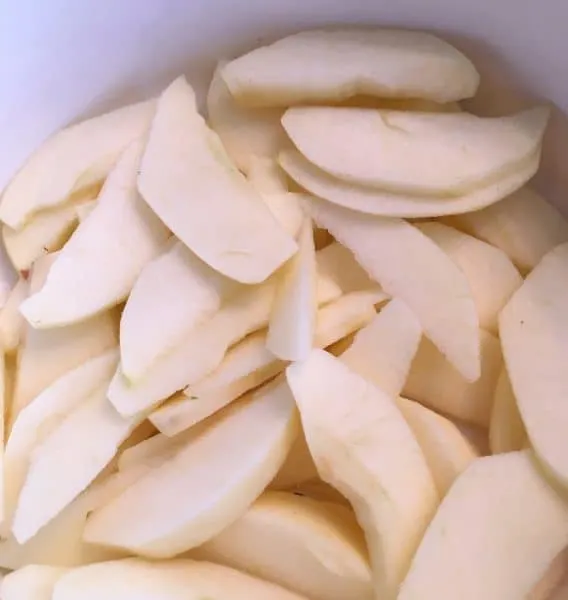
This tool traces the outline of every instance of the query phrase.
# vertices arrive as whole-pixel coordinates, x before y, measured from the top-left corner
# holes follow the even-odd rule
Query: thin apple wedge
[[[385,393],[392,398],[398,397],[407,378],[414,357],[418,349],[422,334],[420,324],[414,314],[401,300],[393,299],[376,315],[370,323],[356,334],[350,347],[341,354],[341,361],[357,374],[378,386]]]
[[[29,159],[6,187],[0,205],[0,219],[8,226],[19,229],[38,211],[63,204],[74,192],[82,191],[103,181],[123,151],[130,143],[144,135],[148,128],[155,110],[155,102],[149,101],[128,106],[74,125],[57,133],[47,140]]]
[[[295,150],[283,150],[279,156],[279,164],[296,183],[313,194],[340,206],[368,214],[389,217],[419,218],[461,214],[479,210],[496,203],[517,190],[535,175],[540,163],[540,151],[530,156],[513,171],[485,187],[481,187],[463,195],[454,197],[432,197],[393,193],[368,187],[359,186],[337,179],[314,166]]]
[[[0,597],[4,600],[51,600],[54,587],[59,578],[69,570],[65,568],[43,565],[29,565],[10,573],[4,577],[0,585]]]
[[[140,167],[138,187],[146,202],[178,238],[210,266],[225,275],[243,283],[258,283],[264,280],[297,251],[296,243],[281,227],[261,200],[254,188],[231,162],[217,135],[209,129],[197,110],[193,91],[182,76],[172,83],[160,97]]]
[[[246,513],[221,533],[190,553],[191,557],[231,567],[302,594],[315,600],[371,600],[374,596],[364,539],[352,512],[344,506],[323,502],[285,492],[266,492],[250,507]]]
[[[420,230],[437,244],[452,258],[465,274],[469,283],[477,308],[481,327],[493,333],[497,333],[498,325],[498,317],[501,310],[515,291],[521,286],[523,279],[513,263],[503,251],[491,245],[441,223],[433,222],[424,222],[416,225]]]
[[[287,367],[287,378],[297,403],[309,448],[321,478],[336,488],[351,502],[358,520],[365,533],[373,570],[374,590],[377,598],[394,599],[399,585],[406,573],[415,550],[438,504],[438,498],[433,479],[418,443],[393,400],[378,388],[352,371],[338,359],[320,350],[313,350],[307,360]]]
[[[193,438],[170,459],[139,480],[116,499],[92,514],[87,524],[84,537],[86,541],[110,547],[126,549],[151,557],[171,557],[201,544],[217,534],[241,515],[269,483],[283,463],[298,432],[298,419],[294,401],[284,381],[262,388],[251,397],[230,406],[226,411],[218,414],[199,436]],[[208,475],[204,480],[204,467]]]
[[[183,560],[146,562],[140,559],[131,558],[118,561],[99,563],[75,569],[60,579],[52,596],[52,600],[130,600],[149,598],[157,600],[197,600],[230,598],[234,600],[305,600],[305,598],[278,586],[224,566],[199,561]]]
[[[417,317],[425,333],[468,380],[474,381],[480,376],[480,355],[479,322],[475,305],[466,277],[456,264],[433,242],[412,225],[401,219],[389,219],[357,213],[328,203],[320,199],[313,198],[307,205],[307,209],[317,223],[329,231],[336,239],[353,253],[356,260],[388,294],[405,302]]]
[[[5,352],[10,354],[16,351],[19,345],[26,327],[25,319],[19,310],[20,305],[27,297],[29,293],[29,281],[21,275],[9,294],[5,304],[0,310],[0,341]]]
[[[568,222],[559,210],[538,193],[527,187],[523,187],[501,201],[482,210],[446,218],[444,222],[503,250],[523,273],[527,273],[537,265],[545,254],[561,243],[568,242]]]
[[[479,83],[479,76],[473,64],[459,51],[443,40],[425,32],[374,28],[339,27],[334,29],[305,31],[284,38],[270,45],[258,48],[230,62],[222,68],[221,74],[230,91],[239,103],[254,106],[286,106],[305,103],[317,104],[339,101],[361,94],[386,98],[419,98],[444,103],[473,96]]]
[[[286,140],[286,136],[280,122],[283,113],[283,109],[271,108],[249,109],[238,105],[228,89],[220,73],[225,63],[219,63],[211,82],[207,96],[207,105],[208,119],[211,126],[219,136],[227,153],[239,169],[248,174],[252,163],[259,157],[270,158],[275,156]]]
[[[528,446],[527,435],[507,371],[504,367],[497,382],[494,396],[489,429],[489,442],[492,455],[520,450]]]
[[[453,197],[460,196],[490,184],[513,172],[540,148],[549,116],[550,110],[544,107],[531,109],[508,116],[495,118],[482,118],[466,112],[448,113],[435,113],[400,111],[387,111],[359,108],[304,106],[288,108],[282,119],[284,128],[296,147],[307,160],[325,172],[343,181],[373,187],[392,193],[413,194],[419,196]]]
[[[170,234],[168,230],[141,199],[136,188],[137,172],[143,147],[142,142],[135,142],[127,148],[105,182],[96,206],[86,220],[82,222],[59,253],[50,269],[43,287],[22,304],[21,311],[29,322],[36,328],[49,328],[77,322],[99,313],[120,303],[126,298],[144,265],[160,253]]]
[[[529,452],[525,451],[477,459],[456,481],[442,502],[415,555],[409,572],[400,589],[398,600],[415,600],[427,598],[460,598],[464,600],[515,600],[525,598],[545,573],[556,556],[568,543],[568,506],[540,475]]]
[[[175,242],[160,256],[148,263],[142,270],[131,291],[121,316],[120,331],[121,369],[130,382],[139,382],[154,364],[183,341],[194,328],[212,316],[219,308],[229,289],[229,281],[211,269],[180,242]]]
[[[436,486],[441,498],[445,496],[457,478],[471,463],[478,456],[477,452],[457,427],[449,420],[415,401],[400,397],[396,400],[398,406],[420,445],[433,476]]]
[[[568,439],[566,432],[568,425],[568,372],[565,366],[565,358],[568,354],[568,260],[568,242],[550,251],[527,277],[523,285],[513,296],[501,313],[499,330],[505,362],[519,410],[527,432],[530,443],[539,459],[562,486],[568,487],[568,464],[566,460],[568,449]]]

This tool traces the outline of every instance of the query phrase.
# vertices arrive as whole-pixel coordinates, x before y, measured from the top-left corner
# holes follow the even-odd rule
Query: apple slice
[[[239,106],[233,98],[220,74],[225,63],[220,62],[215,71],[207,95],[207,107],[209,122],[221,140],[227,153],[238,168],[248,174],[252,162],[258,157],[274,157],[286,140],[285,134],[280,122],[284,110],[271,108],[249,109]]]
[[[157,361],[181,343],[194,328],[209,318],[220,308],[222,300],[229,289],[229,281],[211,269],[180,242],[175,242],[165,253],[148,263],[142,270],[132,289],[122,314],[120,328],[121,367],[125,377],[132,381],[140,381]]]
[[[200,435],[190,441],[170,460],[151,471],[116,499],[92,514],[87,524],[84,537],[86,541],[116,548],[121,548],[152,557],[170,557],[201,544],[218,533],[244,513],[272,479],[284,461],[298,432],[298,420],[294,401],[284,381],[282,381],[274,385],[262,388],[249,399],[234,404],[218,415]],[[208,475],[204,480],[204,467]],[[186,490],[193,490],[188,497]]]
[[[33,214],[43,209],[57,206],[68,200],[72,193],[82,191],[103,181],[125,148],[133,141],[143,136],[149,126],[155,110],[155,101],[149,101],[125,107],[74,125],[53,135],[36,150],[5,189],[0,206],[0,220],[14,229],[20,229]]]
[[[69,414],[59,424],[35,449],[30,459],[27,475],[19,497],[12,527],[12,531],[19,544],[28,541],[44,526],[56,516],[86,488],[113,458],[120,444],[126,439],[141,420],[137,417],[128,419],[119,415],[106,399],[106,383],[86,399]],[[55,486],[52,478],[57,472],[61,474]],[[39,504],[37,498],[43,498]]]
[[[81,223],[57,257],[48,274],[45,284],[39,292],[29,297],[21,306],[21,311],[29,322],[36,328],[46,328],[68,324],[83,320],[118,304],[126,298],[144,265],[160,253],[170,234],[168,230],[154,215],[140,197],[136,188],[137,171],[143,146],[141,142],[135,142],[127,148],[103,186],[97,205],[86,220]]]
[[[479,324],[475,304],[465,275],[453,261],[433,242],[412,225],[401,219],[388,219],[359,214],[328,203],[314,197],[306,207],[317,223],[328,230],[336,239],[353,253],[357,261],[383,288],[390,296],[400,298],[415,313],[425,333],[468,380],[474,381],[480,376],[480,353]]]
[[[414,314],[401,300],[392,299],[370,323],[356,334],[352,344],[341,356],[341,360],[353,371],[370,382],[376,385],[391,398],[396,398],[400,394],[408,375],[413,360],[418,348],[422,334],[420,324]]]
[[[448,102],[473,96],[479,84],[479,75],[471,62],[455,48],[431,34],[415,31],[373,28],[342,27],[326,30],[312,30],[291,35],[270,45],[258,48],[222,67],[221,74],[230,91],[239,103],[255,106],[286,106],[305,103],[318,104],[343,100],[359,94],[390,98],[418,98],[443,102]]]
[[[523,279],[518,271],[511,261],[503,251],[491,245],[441,223],[433,222],[426,222],[415,225],[453,259],[465,274],[469,283],[477,308],[481,327],[493,333],[497,333],[498,325],[498,315],[514,292],[521,286]]]
[[[420,402],[433,409],[463,420],[485,427],[489,426],[494,393],[503,364],[499,339],[487,332],[480,329],[481,349],[481,375],[473,384],[466,380],[429,340],[423,338],[411,368],[403,390],[403,395]]]
[[[335,282],[341,289],[345,293],[353,292],[371,288],[375,284],[364,270],[355,259],[352,252],[337,242],[333,242],[318,252],[318,264],[321,274],[328,277]]]
[[[492,455],[520,450],[526,447],[528,443],[526,430],[517,406],[517,402],[506,370],[504,367],[498,379],[495,391],[489,429],[489,442]]]
[[[231,598],[233,600],[306,600],[305,598],[277,586],[224,566],[198,561],[183,560],[146,562],[140,559],[131,558],[122,560],[91,565],[75,569],[61,578],[55,588],[52,600],[59,600],[133,600],[147,598],[158,600],[198,600]]]
[[[218,535],[191,552],[191,557],[228,566],[295,591],[315,600],[372,600],[374,596],[364,539],[351,511],[344,506],[322,502],[284,492],[265,492],[248,510],[245,514]]]
[[[318,477],[318,472],[311,454],[302,427],[283,464],[273,479],[268,487],[273,490],[289,490]]]
[[[288,381],[297,403],[309,448],[321,478],[332,485],[351,502],[358,520],[365,533],[373,570],[374,588],[377,598],[394,599],[399,585],[407,571],[411,558],[438,503],[438,497],[430,471],[416,440],[394,401],[378,388],[352,371],[338,359],[320,350],[313,350],[307,360],[290,366],[287,370]]]
[[[378,188],[387,192],[437,196],[459,196],[488,185],[517,170],[519,166],[539,150],[550,113],[550,109],[544,107],[526,110],[506,117],[482,118],[465,112],[449,113],[435,113],[400,111],[388,111],[360,108],[304,106],[289,108],[281,119],[284,129],[302,155],[313,164],[325,172],[344,181]]]
[[[513,296],[501,313],[499,330],[505,362],[519,410],[531,444],[540,460],[561,485],[568,487],[568,465],[565,458],[568,448],[568,438],[566,432],[568,425],[568,412],[566,401],[568,394],[568,372],[564,364],[568,351],[568,285],[568,242],[558,246],[547,254],[528,276],[523,285]]]
[[[288,184],[285,172],[280,167],[273,154],[270,158],[263,156],[251,156],[247,173],[248,179],[255,189],[262,195],[268,195],[289,192]]]
[[[197,110],[193,90],[181,76],[165,90],[159,100],[138,176],[138,186],[144,199],[176,236],[211,267],[227,276],[243,283],[257,283],[264,280],[296,252],[297,247],[294,241],[280,226],[260,199],[254,188],[230,161],[217,135],[209,129]]]
[[[5,352],[10,354],[16,351],[19,345],[26,327],[26,322],[19,310],[21,303],[27,298],[29,291],[29,281],[21,275],[9,294],[6,303],[0,310],[0,341]]]
[[[266,343],[269,350],[278,358],[291,361],[302,360],[308,355],[314,343],[317,314],[317,273],[316,258],[311,219],[305,217],[300,233],[298,243],[298,251],[283,268],[271,312]]]
[[[29,565],[8,574],[4,577],[0,585],[0,595],[3,600],[51,600],[53,590],[57,581],[69,570],[65,568],[43,565]]]
[[[498,203],[484,209],[457,216],[446,218],[447,223],[503,250],[523,273],[530,271],[537,265],[545,254],[561,243],[568,242],[568,221],[556,208],[535,191],[527,187],[523,187]]]
[[[420,445],[433,476],[439,494],[442,499],[459,476],[471,463],[479,455],[474,448],[456,426],[451,421],[416,402],[400,396],[397,400],[398,406]]]
[[[408,574],[400,589],[398,600],[415,600],[427,598],[460,598],[464,600],[514,600],[527,597],[532,588],[544,574],[556,556],[568,543],[568,506],[538,473],[530,453],[525,451],[477,459],[456,481],[442,502],[417,551]]]

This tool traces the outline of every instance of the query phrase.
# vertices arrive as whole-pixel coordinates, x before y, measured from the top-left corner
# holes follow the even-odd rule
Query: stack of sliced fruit
[[[6,187],[0,205],[5,251],[16,271],[2,263],[0,330],[5,441],[2,445],[0,567],[11,570],[0,587],[3,600],[159,599],[164,600],[513,600],[546,598],[568,569],[568,368],[568,224],[555,208],[524,185],[538,168],[549,109],[539,107],[488,119],[464,112],[457,103],[474,95],[480,79],[473,64],[458,50],[428,33],[390,30],[343,28],[299,33],[218,66],[207,96],[208,121],[199,113],[194,92],[182,76],[158,97],[69,127],[44,142]]]

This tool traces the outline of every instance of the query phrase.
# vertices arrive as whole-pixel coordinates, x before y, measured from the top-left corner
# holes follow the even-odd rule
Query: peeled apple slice
[[[466,380],[429,340],[423,338],[411,367],[409,374],[403,389],[403,395],[420,402],[433,409],[468,422],[487,427],[490,420],[494,393],[503,364],[499,339],[487,332],[480,329],[481,349],[481,375],[473,384]]]
[[[278,472],[270,483],[269,489],[274,490],[291,490],[304,483],[312,480],[318,477],[318,473],[309,449],[303,430],[301,430],[298,435],[287,456],[286,459]]]
[[[568,449],[568,438],[566,434],[568,426],[568,372],[564,363],[568,352],[568,243],[564,243],[548,253],[527,277],[523,285],[513,296],[501,313],[499,330],[505,362],[519,410],[531,444],[540,460],[561,485],[568,487],[568,464],[566,460]]]
[[[458,214],[481,209],[497,202],[514,192],[527,182],[537,172],[540,162],[540,150],[528,157],[511,172],[504,175],[496,181],[460,196],[452,197],[432,197],[393,193],[373,188],[360,186],[337,179],[314,166],[299,153],[293,150],[283,150],[278,157],[281,166],[296,183],[315,195],[338,205],[367,214],[392,217],[419,218]]]
[[[510,116],[495,118],[483,118],[465,112],[451,113],[434,113],[399,111],[387,111],[359,108],[305,106],[289,108],[281,119],[284,129],[302,155],[309,161],[325,172],[344,181],[378,188],[389,192],[441,196],[458,196],[487,185],[514,171],[540,148],[550,111],[545,107],[527,110]]]
[[[518,271],[511,261],[503,251],[493,246],[441,223],[433,222],[426,222],[415,225],[453,259],[465,274],[470,286],[477,308],[481,327],[492,332],[496,332],[498,328],[498,317],[500,312],[514,292],[521,286],[523,279]]]
[[[152,209],[183,243],[214,269],[231,278],[243,283],[258,283],[264,280],[294,254],[297,249],[295,242],[281,227],[261,200],[253,187],[231,162],[216,134],[209,129],[197,110],[193,90],[181,76],[169,86],[160,97],[141,164],[138,185],[141,194]]]
[[[489,442],[492,455],[520,450],[528,446],[527,434],[517,405],[516,400],[507,371],[504,367],[498,379],[494,397],[489,429]]]
[[[478,455],[472,446],[461,432],[451,421],[416,402],[399,396],[397,400],[397,405],[414,434],[423,452],[434,479],[438,491],[441,498],[445,496],[454,482]]]
[[[410,309],[401,300],[393,299],[376,315],[370,323],[356,334],[352,344],[341,356],[341,360],[353,371],[370,382],[376,385],[391,398],[395,398],[400,394],[408,375],[414,357],[418,349],[422,333],[420,324]]]
[[[248,174],[252,163],[257,157],[274,157],[285,142],[286,137],[280,122],[283,110],[271,108],[249,109],[238,105],[228,89],[220,74],[224,63],[220,63],[213,76],[207,95],[207,107],[209,123],[221,140],[227,153],[239,169]]]
[[[121,316],[120,331],[121,366],[124,375],[131,381],[139,381],[156,362],[181,343],[195,327],[213,315],[220,307],[223,296],[228,288],[228,281],[211,269],[180,242],[175,242],[165,253],[148,263],[142,270],[131,291]]]
[[[267,195],[276,194],[288,191],[288,184],[285,172],[281,169],[274,155],[269,158],[262,156],[255,156],[250,158],[250,166],[247,172],[248,179],[255,189],[262,195]]]
[[[10,573],[4,577],[0,585],[0,595],[3,600],[51,600],[54,587],[56,583],[60,578],[69,569],[44,565],[34,565],[32,564]]]
[[[249,399],[234,404],[218,415],[200,435],[193,439],[168,461],[150,472],[113,501],[92,514],[85,530],[84,540],[110,547],[126,549],[150,557],[170,557],[201,544],[217,534],[244,513],[272,479],[283,463],[298,432],[298,418],[294,401],[285,383],[281,381],[275,385],[263,387]]]
[[[405,302],[417,317],[425,333],[464,376],[468,381],[474,381],[480,376],[480,355],[479,322],[475,305],[466,277],[456,264],[433,242],[412,225],[401,219],[388,219],[359,214],[328,203],[314,197],[306,207],[316,222],[327,230],[342,244],[352,252],[356,260],[388,294]]]
[[[0,310],[0,342],[3,348],[6,353],[12,353],[17,350],[26,326],[26,322],[19,310],[20,304],[27,298],[29,291],[29,281],[21,275],[9,294],[5,304]]]
[[[449,224],[491,244],[502,249],[523,272],[529,271],[536,266],[543,256],[557,245],[568,241],[568,221],[557,209],[536,192],[527,187],[523,187],[500,202],[482,210],[448,218]]]
[[[316,501],[309,498],[283,492],[265,492],[248,510],[245,514],[218,535],[191,553],[192,558],[209,561],[234,568],[302,594],[315,600],[370,600],[374,597],[364,540],[351,511],[344,506]]]
[[[375,284],[364,270],[355,259],[352,252],[337,242],[333,242],[318,252],[318,262],[319,272],[323,275],[328,277],[335,282],[345,294],[352,292],[371,288]]]
[[[155,101],[148,101],[122,108],[77,124],[60,131],[48,139],[29,159],[6,187],[0,205],[0,220],[14,229],[21,229],[35,212],[62,204],[74,193],[99,183],[103,180],[114,166],[124,149],[133,141],[143,136],[149,126],[155,110]]]
[[[445,102],[463,99],[474,95],[479,83],[479,76],[473,64],[456,49],[444,41],[428,33],[391,29],[342,27],[326,30],[312,30],[291,35],[268,46],[258,48],[222,67],[221,74],[230,91],[239,103],[254,106],[286,106],[305,103],[324,103],[343,100],[359,94],[391,98],[417,98]]]
[[[460,598],[464,600],[515,600],[525,598],[545,573],[556,556],[568,543],[568,506],[538,473],[530,453],[525,451],[478,459],[458,478],[442,502],[423,539],[414,558],[409,573],[400,590],[399,600],[422,600],[426,598]]]
[[[417,442],[394,401],[377,387],[356,374],[334,357],[321,350],[313,350],[307,360],[287,367],[287,377],[298,407],[309,448],[321,478],[332,485],[351,502],[359,523],[365,532],[373,573],[375,594],[377,598],[394,599],[399,585],[405,575],[415,550],[437,506],[438,498],[431,474]]]
[[[163,245],[170,235],[168,230],[156,217],[140,197],[136,188],[137,171],[143,146],[140,141],[128,146],[103,186],[97,205],[86,220],[82,222],[58,255],[49,272],[44,286],[22,304],[21,311],[29,322],[36,328],[47,328],[77,322],[118,304],[126,298],[144,265],[161,252]]]
[[[185,560],[179,560],[163,562],[147,562],[140,559],[131,558],[124,560],[94,564],[73,570],[62,578],[56,586],[52,599],[57,600],[133,600],[149,599],[158,600],[218,600],[307,600],[278,586],[226,567],[210,563]]]

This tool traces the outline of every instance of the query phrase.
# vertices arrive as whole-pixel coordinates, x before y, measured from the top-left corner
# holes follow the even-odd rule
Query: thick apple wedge
[[[340,206],[368,214],[389,217],[419,218],[461,214],[478,210],[496,203],[517,190],[536,174],[540,163],[540,151],[530,156],[512,172],[485,187],[481,187],[463,195],[451,198],[447,197],[431,197],[392,193],[368,187],[358,186],[335,178],[314,166],[295,150],[285,150],[280,153],[279,162],[282,167],[294,181],[313,194]]]
[[[438,498],[433,479],[418,443],[395,403],[381,390],[352,371],[339,360],[321,350],[313,350],[306,361],[292,365],[287,370],[287,378],[297,403],[309,448],[321,478],[332,485],[350,501],[365,533],[373,571],[375,597],[394,600],[399,585],[405,575],[414,552],[438,504]]]
[[[26,327],[26,322],[19,310],[20,305],[27,297],[29,293],[29,281],[21,276],[17,281],[8,296],[5,304],[0,310],[0,342],[5,352],[11,354],[17,350]]]
[[[441,39],[425,32],[372,28],[341,27],[333,29],[304,31],[284,38],[268,46],[258,48],[230,62],[221,69],[221,74],[230,91],[239,103],[254,106],[286,106],[305,103],[317,104],[343,100],[360,94],[389,98],[418,98],[443,102],[448,102],[473,96],[479,83],[479,76],[473,64],[456,49]]]
[[[390,296],[402,299],[416,315],[425,333],[468,380],[474,381],[480,376],[480,355],[479,322],[475,305],[466,277],[456,264],[433,242],[412,225],[401,219],[388,219],[354,212],[313,197],[306,207],[318,225],[328,230],[336,239],[353,253],[357,261]]]
[[[201,544],[217,534],[244,513],[272,479],[283,463],[298,433],[299,424],[294,400],[284,381],[261,388],[251,397],[233,405],[217,416],[196,439],[192,438],[169,460],[152,470],[117,498],[92,514],[87,524],[84,537],[85,541],[110,547],[126,549],[151,557],[170,557]]]
[[[57,133],[47,140],[29,159],[6,187],[0,205],[0,219],[7,225],[19,230],[34,213],[46,208],[57,206],[68,200],[72,193],[84,190],[103,181],[125,148],[133,141],[143,136],[149,126],[155,110],[155,102],[149,101],[125,107],[74,125]]]
[[[513,296],[501,313],[499,330],[505,362],[519,410],[527,432],[530,443],[539,459],[562,486],[568,487],[568,437],[566,433],[568,426],[568,372],[565,366],[565,361],[568,351],[568,242],[550,251],[527,277],[523,285]]]
[[[306,598],[275,585],[223,566],[210,563],[187,560],[159,561],[148,562],[140,559],[129,558],[123,560],[90,565],[73,570],[59,580],[52,596],[52,600],[138,600],[146,599],[166,600],[306,600]]]
[[[152,212],[140,197],[136,188],[137,172],[143,147],[142,142],[135,142],[127,148],[104,184],[96,206],[86,220],[82,222],[57,256],[47,275],[45,285],[22,304],[21,311],[29,322],[36,328],[46,328],[59,326],[83,320],[118,304],[126,298],[144,265],[161,252],[170,232]]]
[[[352,512],[344,506],[323,502],[285,492],[266,492],[250,507],[246,513],[221,533],[190,553],[192,558],[209,561],[231,567],[302,594],[315,600],[373,600],[373,588],[364,539]]]
[[[69,570],[65,568],[43,565],[29,565],[10,573],[4,577],[0,585],[0,597],[4,600],[51,600],[54,587],[56,583],[62,575]]]
[[[507,371],[504,367],[498,379],[495,391],[489,427],[489,443],[492,454],[497,454],[520,450],[528,446],[527,435]]]
[[[448,113],[434,113],[399,111],[385,111],[360,108],[303,106],[288,109],[281,120],[284,128],[296,147],[307,160],[325,172],[341,180],[394,193],[449,197],[460,196],[496,181],[513,172],[540,148],[550,111],[546,108],[536,108],[500,118],[481,118],[466,112]]]
[[[215,272],[180,242],[175,242],[162,255],[148,263],[142,270],[131,291],[121,316],[120,333],[121,367],[125,377],[132,382],[140,381],[153,365],[182,342],[194,328],[212,316],[219,308],[229,289],[230,281]]]
[[[540,475],[529,452],[525,451],[477,459],[456,481],[442,502],[415,555],[409,572],[400,589],[398,600],[422,600],[426,598],[474,600],[517,600],[525,598],[545,573],[556,556],[568,543],[568,507]]]
[[[297,245],[274,218],[253,187],[232,163],[217,135],[207,125],[197,110],[194,93],[182,76],[172,83],[161,95],[141,163],[138,179],[139,190],[148,204],[177,237],[211,267],[229,277],[243,283],[257,283],[264,280],[297,251]]]

